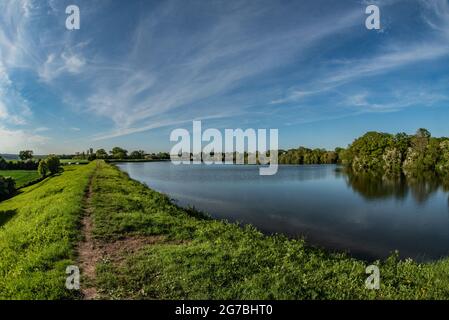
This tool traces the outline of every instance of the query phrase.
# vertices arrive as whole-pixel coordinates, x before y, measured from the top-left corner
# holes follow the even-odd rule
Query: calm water
[[[253,224],[266,233],[283,233],[293,237],[304,236],[309,243],[332,250],[346,251],[356,257],[367,259],[384,258],[397,248],[402,258],[411,257],[420,261],[430,260],[449,255],[449,216],[448,193],[435,181],[428,182],[419,181],[376,179],[362,176],[356,177],[341,173],[334,165],[314,166],[281,166],[276,176],[259,176],[258,166],[216,165],[182,165],[176,166],[168,162],[155,162],[153,163],[125,163],[117,165],[133,178],[147,184],[151,188],[167,194],[181,206],[192,206],[208,213],[213,217]]]

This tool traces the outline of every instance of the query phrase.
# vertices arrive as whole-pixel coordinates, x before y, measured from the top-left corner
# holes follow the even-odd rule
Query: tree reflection
[[[449,192],[449,179],[441,177],[431,172],[424,172],[413,175],[405,175],[401,173],[395,174],[390,174],[379,172],[370,172],[356,173],[351,170],[344,170],[340,172],[345,176],[347,184],[353,190],[361,195],[366,199],[370,200],[394,198],[400,200],[405,198],[410,194],[417,203],[421,204],[426,202],[432,194],[436,192],[441,188],[444,192]]]

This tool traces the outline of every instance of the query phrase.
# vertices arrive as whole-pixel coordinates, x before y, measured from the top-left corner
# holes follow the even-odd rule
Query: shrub
[[[0,201],[8,198],[12,196],[16,191],[15,182],[13,178],[9,177],[4,177],[0,176]]]
[[[47,165],[49,171],[52,175],[58,173],[61,165],[60,162],[59,158],[54,155],[50,155],[45,161]]]
[[[42,177],[45,177],[49,171],[47,164],[48,163],[44,160],[39,161],[38,172]]]

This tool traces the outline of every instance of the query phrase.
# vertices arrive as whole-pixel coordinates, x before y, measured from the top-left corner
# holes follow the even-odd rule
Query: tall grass
[[[65,172],[58,176],[51,177],[37,184],[23,189],[21,194],[0,204],[0,299],[57,299],[74,297],[73,293],[65,289],[65,268],[74,263],[74,247],[79,235],[79,220],[82,209],[83,198],[90,176],[95,168],[95,164],[86,166],[72,167],[65,167]]]

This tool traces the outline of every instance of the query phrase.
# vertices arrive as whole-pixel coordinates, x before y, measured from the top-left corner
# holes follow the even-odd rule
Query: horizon
[[[170,131],[176,128],[191,129],[192,120],[201,120],[205,128],[268,128],[279,129],[279,148],[285,150],[301,146],[331,150],[348,145],[358,137],[369,131],[412,134],[419,128],[426,128],[435,136],[449,136],[448,119],[449,84],[447,75],[449,71],[449,3],[445,0],[417,1],[348,1],[338,3],[327,1],[273,3],[269,1],[256,2],[218,1],[212,3],[171,1],[129,1],[125,3],[107,0],[95,4],[90,1],[9,0],[1,3],[0,8],[5,13],[0,18],[0,153],[8,155],[28,148],[38,154],[73,154],[90,148],[110,150],[115,146],[150,152],[168,152],[173,144],[169,141]],[[367,4],[378,4],[381,14],[381,30],[368,30],[365,26]],[[73,4],[79,6],[81,19],[80,30],[66,30],[66,7]]]
[[[327,151],[333,151],[338,148],[347,149],[354,141],[363,135],[356,137],[350,142],[343,146],[337,146],[334,148],[330,149],[317,146],[298,145],[290,148],[286,148],[280,147],[277,151],[285,151],[297,149],[302,147],[310,149],[323,149]],[[86,152],[91,148],[89,146],[71,153],[49,153],[45,154],[35,153],[33,149],[34,157],[41,157],[53,154],[60,156],[61,155],[74,155]],[[170,150],[166,150],[150,151],[143,149],[130,149],[125,146],[121,145],[117,145],[113,147],[124,148],[129,153],[133,151],[142,150],[147,154],[170,153]],[[16,152],[8,153],[0,153],[0,157],[3,156],[19,156],[19,151],[26,150],[19,148]],[[413,136],[419,128],[412,133],[406,132],[378,132],[380,133],[395,135],[395,134],[404,133],[410,136]],[[100,146],[99,149],[93,148],[94,153],[100,149],[104,149],[107,153],[111,153],[113,148],[104,148]],[[434,138],[449,138],[449,137],[445,136],[435,136],[430,132]],[[368,131],[363,134],[370,132],[376,132],[378,131]],[[202,141],[203,145],[206,142]]]

